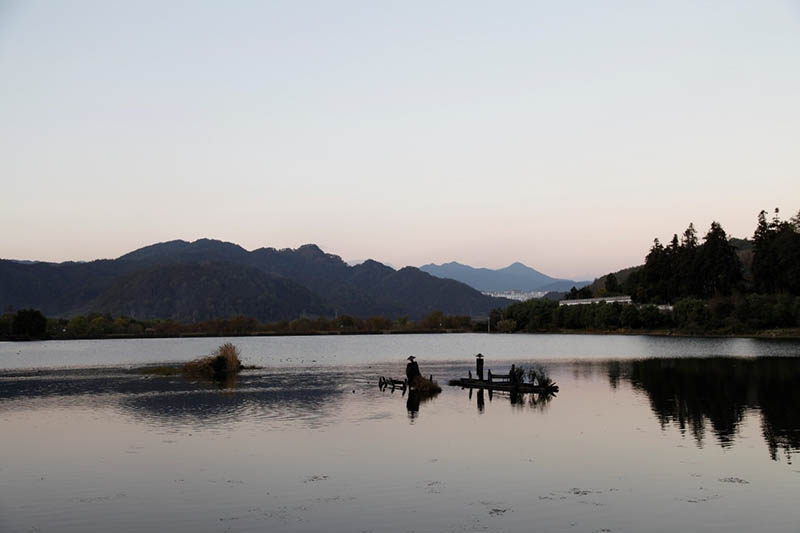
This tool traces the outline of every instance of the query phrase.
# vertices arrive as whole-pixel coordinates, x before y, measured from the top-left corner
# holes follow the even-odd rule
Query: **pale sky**
[[[234,242],[246,247],[295,247],[311,241],[347,260],[371,257],[397,266],[457,261],[496,269],[518,260],[555,277],[592,277],[642,262],[654,236],[666,240],[693,222],[702,235],[715,219],[733,236],[752,236],[758,210],[780,207],[787,218],[800,209],[800,1],[639,2],[427,1],[144,2],[0,0],[0,257],[57,261],[114,257],[156,241],[210,237]]]

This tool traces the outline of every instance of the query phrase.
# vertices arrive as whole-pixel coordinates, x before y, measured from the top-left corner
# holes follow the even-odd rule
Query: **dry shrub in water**
[[[433,394],[441,392],[441,388],[438,383],[425,378],[421,376],[415,376],[412,380],[410,384],[411,388],[421,393]]]
[[[240,353],[237,347],[231,343],[225,343],[218,348],[212,355],[186,363],[183,368],[183,374],[191,376],[221,379],[237,374],[242,370],[243,366],[239,357]]]
[[[535,384],[542,387],[549,387],[555,384],[544,367],[540,365],[536,365],[527,370],[528,379],[531,384]]]

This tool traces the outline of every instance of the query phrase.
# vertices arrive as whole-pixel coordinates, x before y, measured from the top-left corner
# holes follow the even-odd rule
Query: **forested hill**
[[[0,260],[0,309],[36,308],[49,316],[67,317],[94,311],[142,318],[159,318],[192,321],[247,315],[265,321],[296,318],[300,316],[330,316],[344,314],[360,317],[375,316],[420,318],[436,310],[451,315],[486,316],[491,309],[508,305],[507,300],[488,297],[462,283],[437,278],[412,267],[397,270],[373,261],[350,267],[338,256],[326,253],[312,243],[295,249],[262,248],[250,252],[235,244],[207,239],[191,242],[179,240],[156,244],[133,251],[116,259],[85,262],[46,263]]]
[[[708,232],[700,239],[691,222],[680,237],[676,233],[666,245],[655,239],[643,265],[608,274],[584,289],[587,296],[600,296],[624,293],[630,295],[636,303],[670,303],[689,298],[707,300],[714,299],[718,305],[721,298],[751,294],[800,296],[800,212],[789,220],[782,220],[776,208],[772,220],[768,219],[766,210],[759,213],[753,239],[729,238],[720,223],[712,222]]]

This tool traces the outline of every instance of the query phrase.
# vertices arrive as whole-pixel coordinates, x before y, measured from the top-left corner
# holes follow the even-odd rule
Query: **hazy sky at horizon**
[[[53,2],[0,0],[0,257],[60,261],[113,257],[154,242],[207,237],[235,242],[247,248],[294,247],[311,242],[346,259],[374,258],[397,266],[454,261],[495,268],[518,260],[556,277],[591,277],[641,262],[655,236],[665,241],[692,222],[702,234],[715,219],[733,236],[752,236],[758,210],[779,207],[787,218],[800,210],[800,3],[796,1],[644,2],[304,2]]]

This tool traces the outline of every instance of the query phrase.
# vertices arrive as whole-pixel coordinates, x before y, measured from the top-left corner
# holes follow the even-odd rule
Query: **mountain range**
[[[456,262],[451,262],[440,265],[430,264],[424,265],[419,269],[436,277],[456,280],[466,284],[480,291],[491,292],[523,291],[532,292],[569,291],[573,286],[580,288],[592,282],[588,281],[577,281],[553,278],[519,262],[514,263],[504,268],[498,269],[476,268]]]
[[[436,277],[411,266],[397,270],[372,260],[351,267],[338,256],[326,253],[313,243],[293,249],[262,248],[250,251],[232,243],[207,239],[192,242],[178,240],[150,245],[111,260],[54,263],[0,260],[0,310],[15,308],[36,308],[48,316],[67,317],[90,312],[101,312],[141,319],[150,318],[172,319],[187,322],[246,315],[264,321],[344,314],[361,317],[380,315],[392,318],[406,315],[415,320],[438,310],[451,315],[486,316],[491,309],[508,305],[508,299],[489,297],[461,282]]]

